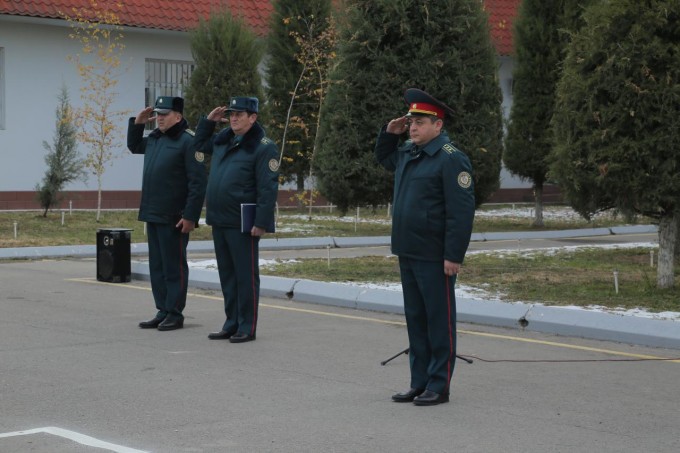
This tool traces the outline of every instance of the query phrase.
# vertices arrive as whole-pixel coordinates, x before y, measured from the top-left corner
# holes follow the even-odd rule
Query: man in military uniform
[[[127,142],[128,149],[135,154],[144,154],[142,196],[138,219],[147,223],[150,280],[157,311],[156,316],[150,320],[138,323],[140,328],[156,328],[161,331],[175,330],[183,327],[184,317],[182,313],[186,304],[188,273],[186,250],[190,233],[199,221],[206,189],[207,173],[203,162],[205,157],[193,149],[193,134],[183,116],[183,99],[179,97],[158,97],[154,107],[146,107],[136,117],[129,120]],[[143,136],[146,123],[156,120],[158,127],[147,136]]]
[[[206,118],[199,120],[194,144],[195,149],[212,155],[206,199],[207,214],[206,221],[213,229],[213,238],[225,308],[226,320],[220,331],[210,333],[208,337],[213,340],[226,339],[233,343],[248,342],[256,339],[260,282],[259,269],[259,239],[267,231],[271,231],[274,223],[274,210],[278,192],[279,153],[275,144],[265,136],[265,131],[257,121],[259,101],[254,97],[233,97],[228,106],[215,107]],[[253,227],[242,232],[242,204],[254,204]],[[230,126],[213,137],[216,124],[228,122]]]
[[[375,149],[375,155],[379,163],[387,169],[395,172],[394,203],[391,243],[392,251],[399,259],[408,335],[411,378],[410,389],[392,396],[394,402],[412,402],[417,405],[435,405],[449,401],[449,390],[456,354],[456,311],[454,286],[470,240],[475,207],[471,165],[467,156],[453,145],[443,128],[445,115],[453,113],[450,108],[423,91],[416,89],[407,89],[404,97],[409,109],[407,115],[392,120],[380,130]],[[399,147],[400,136],[408,131],[411,138]]]

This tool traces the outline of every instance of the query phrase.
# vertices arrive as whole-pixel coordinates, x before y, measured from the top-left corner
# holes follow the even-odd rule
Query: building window
[[[0,48],[0,130],[5,130],[5,107],[6,103],[5,98],[5,87],[4,89],[5,81],[5,77],[4,52],[4,48]]]
[[[145,64],[146,83],[145,88],[145,105],[149,106],[153,106],[158,96],[176,96],[183,97],[185,90],[189,83],[191,75],[194,69],[194,65],[192,62],[151,59],[146,59]],[[147,124],[147,128],[152,129],[151,124]]]

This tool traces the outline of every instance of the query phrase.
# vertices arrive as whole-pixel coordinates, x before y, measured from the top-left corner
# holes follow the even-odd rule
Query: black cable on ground
[[[478,361],[489,363],[574,363],[597,362],[634,362],[657,361],[680,361],[680,357],[676,358],[641,358],[619,359],[567,359],[561,360],[539,359],[533,360],[529,359],[525,360],[517,359],[486,359],[471,355],[460,355],[461,358],[466,358],[480,360]]]

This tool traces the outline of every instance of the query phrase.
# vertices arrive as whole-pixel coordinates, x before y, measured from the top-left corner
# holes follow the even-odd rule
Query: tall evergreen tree
[[[45,218],[50,208],[60,201],[60,193],[67,184],[74,181],[86,179],[85,164],[77,149],[77,133],[67,87],[63,86],[58,97],[59,104],[56,109],[55,131],[52,145],[43,140],[43,146],[48,152],[45,158],[47,168],[41,184],[36,184],[37,199],[44,210],[42,214]]]
[[[318,85],[309,75],[310,68],[299,61],[301,49],[297,38],[302,37],[313,40],[319,36],[328,28],[331,4],[329,0],[279,0],[274,3],[274,11],[271,17],[271,29],[268,39],[268,55],[266,75],[269,107],[268,135],[278,143],[283,155],[280,172],[286,180],[295,181],[299,192],[304,190],[304,181],[309,172],[310,159],[316,135],[316,117],[319,110],[318,99],[313,95]],[[285,132],[285,144],[281,142]]]
[[[559,83],[553,124],[556,142],[551,170],[573,207],[586,218],[599,211],[611,208],[643,214],[659,220],[659,259],[657,286],[665,289],[674,285],[674,253],[680,220],[680,154],[677,150],[680,135],[680,0],[601,0],[588,8],[584,16],[587,25],[574,35],[565,61],[563,76]]]
[[[343,211],[351,206],[386,203],[392,196],[392,176],[379,167],[373,158],[373,149],[378,131],[388,120],[404,114],[406,109],[403,99],[404,90],[410,87],[423,89],[452,107],[456,115],[444,125],[452,140],[469,155],[473,164],[477,204],[481,204],[498,187],[502,144],[501,94],[496,75],[497,68],[495,51],[490,41],[487,17],[479,0],[347,0],[343,11],[338,48],[338,65],[332,76],[331,85],[322,113],[319,154],[315,165],[322,193]]]
[[[256,96],[264,105],[262,82],[258,69],[263,53],[263,46],[254,33],[238,18],[234,18],[228,10],[213,14],[208,20],[201,21],[198,27],[191,35],[191,48],[195,66],[185,97],[186,102],[185,115],[190,124],[196,124],[201,115],[205,115],[218,105],[226,105],[232,96]]]
[[[552,146],[552,136],[548,126],[552,117],[555,89],[559,76],[559,64],[562,58],[558,28],[558,20],[563,0],[524,0],[521,4],[514,27],[514,41],[516,57],[516,64],[513,76],[513,101],[505,144],[503,160],[508,170],[524,179],[530,180],[533,185],[535,201],[535,217],[533,226],[543,227],[543,209],[542,196],[548,170],[547,158]]]

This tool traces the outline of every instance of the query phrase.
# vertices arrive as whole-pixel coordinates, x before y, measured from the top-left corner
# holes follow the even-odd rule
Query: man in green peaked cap
[[[260,286],[259,265],[259,240],[267,232],[273,232],[274,212],[278,191],[279,152],[274,142],[266,137],[264,130],[257,121],[259,106],[258,98],[240,96],[232,98],[227,106],[216,107],[198,125],[194,145],[196,149],[212,155],[211,166],[206,198],[207,210],[206,222],[212,226],[214,243],[226,319],[220,330],[207,335],[212,340],[228,340],[232,343],[241,343],[256,340]],[[229,127],[212,136],[217,124],[229,122]]]
[[[186,250],[190,233],[198,223],[203,205],[207,178],[203,154],[193,151],[193,132],[188,127],[187,121],[183,117],[184,100],[180,97],[160,96],[154,106],[143,109],[136,117],[129,120],[127,142],[128,149],[135,154],[144,154],[142,196],[138,219],[147,223],[150,280],[157,311],[154,318],[139,323],[140,328],[148,329],[155,328],[161,331],[177,330],[183,327],[183,313],[186,303],[188,279],[188,269]],[[158,127],[144,138],[145,125],[155,120]]]

